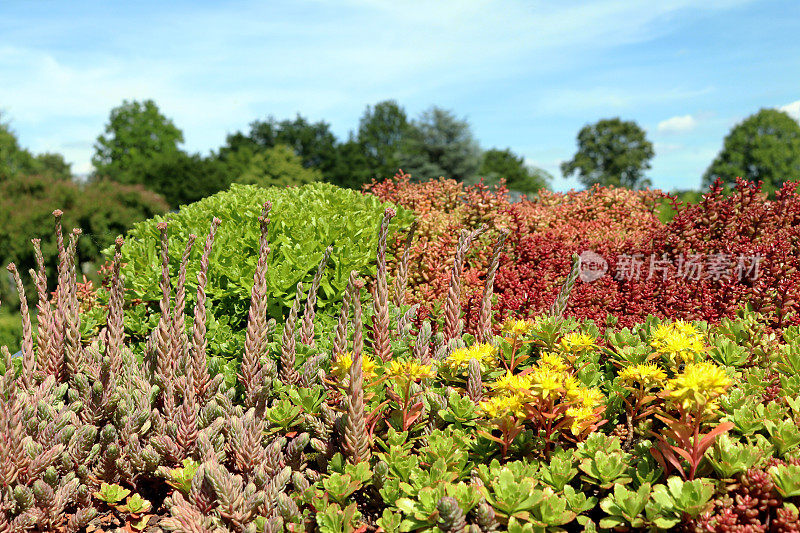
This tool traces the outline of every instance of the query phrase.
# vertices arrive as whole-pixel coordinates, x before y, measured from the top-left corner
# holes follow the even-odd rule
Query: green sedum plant
[[[271,188],[234,184],[230,189],[181,208],[178,212],[156,217],[134,225],[127,235],[122,257],[122,273],[126,281],[127,297],[153,304],[160,299],[161,260],[159,254],[159,223],[169,221],[169,262],[175,283],[185,244],[191,235],[204,235],[215,216],[221,221],[210,257],[206,287],[207,305],[214,332],[209,341],[209,353],[231,356],[241,347],[259,249],[260,229],[258,219],[265,201],[271,202],[267,280],[268,316],[282,322],[296,297],[298,282],[309,287],[327,247],[332,245],[326,273],[320,280],[317,295],[317,309],[331,314],[345,289],[352,270],[371,276],[375,273],[375,251],[378,237],[376,229],[387,206],[375,197],[323,183],[315,183],[299,187]],[[196,289],[201,250],[195,246],[186,263],[186,283],[189,305]],[[130,331],[143,335],[154,325],[146,306],[137,313],[130,314],[126,325]],[[391,229],[395,232],[410,225],[412,214],[399,208]],[[110,258],[114,249],[107,249],[105,253]]]

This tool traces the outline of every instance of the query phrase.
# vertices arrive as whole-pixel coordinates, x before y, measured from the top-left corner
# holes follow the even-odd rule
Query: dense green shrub
[[[0,264],[4,270],[7,263],[14,261],[23,274],[36,265],[30,239],[34,237],[42,239],[42,249],[49,273],[53,274],[56,261],[56,244],[53,235],[53,221],[52,212],[56,209],[65,209],[65,214],[62,220],[66,234],[74,227],[81,228],[85,237],[77,245],[79,273],[86,267],[85,273],[93,276],[101,256],[101,250],[113,243],[115,238],[126,231],[132,224],[166,211],[167,206],[161,197],[138,186],[106,182],[84,184],[48,176],[32,175],[19,175],[0,181]],[[16,292],[5,276],[0,276],[3,302],[15,305],[17,300]],[[29,289],[29,298],[33,296]]]
[[[126,278],[130,297],[154,303],[161,298],[158,222],[168,221],[170,264],[176,274],[189,234],[199,235],[201,242],[215,216],[222,220],[214,245],[206,290],[213,324],[229,331],[210,340],[212,353],[228,352],[233,348],[225,345],[233,334],[241,341],[249,302],[258,251],[260,233],[258,219],[265,201],[271,201],[269,239],[271,251],[268,258],[269,317],[281,320],[295,297],[298,281],[308,286],[328,245],[334,247],[320,287],[318,307],[322,314],[338,301],[345,288],[351,269],[367,275],[374,271],[377,232],[386,204],[376,198],[324,183],[317,183],[295,188],[260,188],[255,186],[234,184],[230,189],[184,207],[178,212],[155,218],[134,226],[127,236],[123,254],[123,274]],[[187,273],[187,291],[190,303],[195,292],[202,244],[198,242],[192,250]],[[394,230],[410,225],[411,213],[401,209],[391,226]],[[139,322],[132,320],[128,327],[138,330],[143,327],[142,319],[152,315],[138,311]]]

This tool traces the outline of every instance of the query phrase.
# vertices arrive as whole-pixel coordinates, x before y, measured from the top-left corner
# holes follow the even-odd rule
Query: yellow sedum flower
[[[502,330],[503,332],[515,337],[527,335],[534,326],[534,322],[530,320],[507,319],[503,325]]]
[[[671,356],[678,362],[683,363],[695,361],[695,356],[704,352],[706,347],[704,343],[702,334],[690,323],[680,321],[672,324],[662,324],[658,326],[652,334],[651,345],[657,352]]]
[[[537,365],[541,368],[545,368],[550,369],[556,372],[565,372],[568,368],[568,363],[560,356],[550,352],[546,352],[541,355]]]
[[[573,332],[566,335],[561,339],[560,344],[561,349],[565,352],[573,354],[579,354],[589,350],[596,346],[594,337],[585,333]]]
[[[478,405],[486,418],[492,419],[501,418],[510,415],[522,416],[524,403],[519,395],[502,395],[489,398],[483,401]]]
[[[434,373],[430,365],[424,365],[413,359],[407,359],[403,360],[394,360],[390,362],[387,369],[387,373],[390,378],[398,378],[402,380],[406,380],[415,381],[421,379],[434,377]]]
[[[580,434],[598,420],[592,408],[584,406],[568,407],[566,414],[569,417],[573,419],[570,428],[571,433],[576,436]]]
[[[446,364],[453,368],[458,368],[468,366],[470,360],[474,358],[483,365],[490,366],[494,361],[497,348],[490,344],[485,343],[481,344],[477,344],[471,347],[465,348],[460,348],[453,351],[446,360]]]
[[[684,371],[669,381],[667,389],[671,398],[677,402],[685,409],[695,409],[712,411],[716,409],[716,399],[725,393],[732,382],[723,369],[710,362],[689,363]]]
[[[645,389],[661,385],[666,378],[666,372],[654,364],[638,364],[629,366],[623,369],[619,374],[620,379],[629,384],[639,384]]]
[[[352,352],[347,352],[339,355],[335,361],[331,364],[331,373],[340,379],[342,379],[347,375],[352,364]],[[376,375],[375,370],[375,364],[372,358],[367,355],[362,355],[362,375],[366,378],[374,377]]]
[[[563,384],[566,374],[562,372],[557,372],[548,368],[536,368],[527,376],[530,383],[530,389],[534,396],[545,400],[559,396],[563,390]]]
[[[584,407],[592,410],[604,404],[606,399],[602,392],[596,388],[578,387],[567,393],[567,398],[571,401],[576,402],[575,407]]]
[[[503,376],[495,381],[491,386],[492,390],[497,391],[511,393],[520,393],[528,391],[531,385],[528,376],[523,376],[512,374],[511,372],[507,372]]]

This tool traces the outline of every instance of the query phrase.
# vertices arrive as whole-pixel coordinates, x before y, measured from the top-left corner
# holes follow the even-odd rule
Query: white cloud
[[[781,111],[785,112],[791,116],[796,120],[800,121],[800,99],[789,104],[777,108]]]
[[[657,126],[657,131],[661,133],[684,133],[693,130],[697,124],[697,120],[690,114],[677,116],[659,122]]]

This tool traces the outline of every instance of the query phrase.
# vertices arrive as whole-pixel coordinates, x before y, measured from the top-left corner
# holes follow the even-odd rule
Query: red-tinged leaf
[[[675,455],[670,447],[659,442],[657,445],[661,455],[674,469],[681,473],[682,477],[686,477],[683,471],[683,467],[680,462]],[[667,469],[668,470],[664,464],[662,467],[666,473]]]
[[[367,525],[365,524],[363,524],[356,529],[355,529],[353,533],[364,533],[367,529]]]
[[[734,424],[730,422],[723,422],[706,434],[700,441],[698,449],[701,456],[713,443],[716,437],[728,431],[734,427]]]
[[[695,458],[686,450],[682,448],[675,446],[670,446],[671,450],[678,454],[691,464],[695,463]]]
[[[504,444],[504,441],[500,438],[494,436],[487,432],[478,430],[477,434],[483,437],[498,443],[500,444]]]

